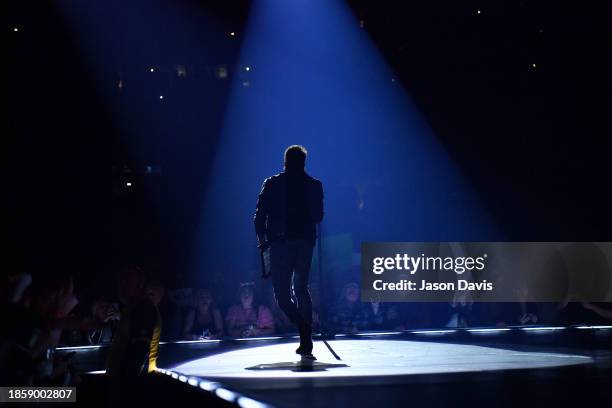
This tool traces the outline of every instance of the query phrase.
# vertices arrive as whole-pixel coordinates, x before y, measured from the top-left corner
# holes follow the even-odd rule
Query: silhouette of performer
[[[322,183],[305,172],[306,149],[298,145],[292,145],[284,152],[284,171],[265,180],[258,198],[254,220],[255,228],[258,240],[258,247],[263,251],[270,248],[270,268],[276,301],[281,309],[299,330],[300,344],[295,353],[312,360],[312,304],[308,286],[308,282],[314,245],[316,240],[316,225],[323,219],[323,194]],[[294,295],[292,297],[292,280]]]

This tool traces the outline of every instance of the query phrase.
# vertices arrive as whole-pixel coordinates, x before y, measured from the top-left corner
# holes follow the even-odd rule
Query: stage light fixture
[[[229,402],[234,402],[237,398],[237,394],[231,391],[220,387],[215,390],[215,394],[219,397]]]
[[[201,381],[199,385],[200,388],[206,391],[212,391],[216,389],[220,386],[220,384],[216,382],[205,381]]]
[[[247,397],[242,396],[238,398],[237,404],[242,408],[267,408],[270,406],[268,405],[260,402]]]

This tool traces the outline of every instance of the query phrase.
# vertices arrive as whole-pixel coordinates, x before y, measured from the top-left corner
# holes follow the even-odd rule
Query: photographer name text
[[[478,282],[472,282],[460,279],[455,282],[429,282],[423,279],[419,282],[404,279],[397,282],[385,282],[381,280],[373,280],[373,289],[377,291],[454,291],[456,290],[461,291],[465,290],[472,291],[493,291],[493,283],[485,280]]]

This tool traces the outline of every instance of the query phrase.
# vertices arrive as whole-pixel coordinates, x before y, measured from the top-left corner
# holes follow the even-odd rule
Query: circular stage
[[[385,382],[405,382],[407,376],[415,378],[420,375],[445,374],[521,369],[549,368],[592,363],[591,357],[578,355],[528,351],[470,345],[393,340],[336,340],[328,342],[343,360],[336,360],[321,341],[315,341],[314,353],[318,360],[312,368],[298,364],[299,358],[295,353],[296,343],[287,343],[240,349],[200,358],[176,366],[171,370],[188,376],[195,376],[222,383],[250,388],[288,388],[308,384],[319,386]]]

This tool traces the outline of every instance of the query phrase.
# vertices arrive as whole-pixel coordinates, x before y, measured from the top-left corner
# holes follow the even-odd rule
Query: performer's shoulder
[[[284,173],[279,173],[269,177],[264,180],[264,184],[268,185],[273,184],[279,181],[282,177]]]
[[[310,176],[312,175],[307,174],[307,176],[310,182],[314,184],[322,186],[322,182],[318,179],[314,177]]]
[[[271,185],[282,182],[282,180],[288,175],[284,172],[283,172],[276,174],[269,177],[264,180],[264,185],[270,186]],[[306,177],[308,181],[309,182],[313,184],[320,185],[322,185],[321,180],[317,179],[306,173]]]

